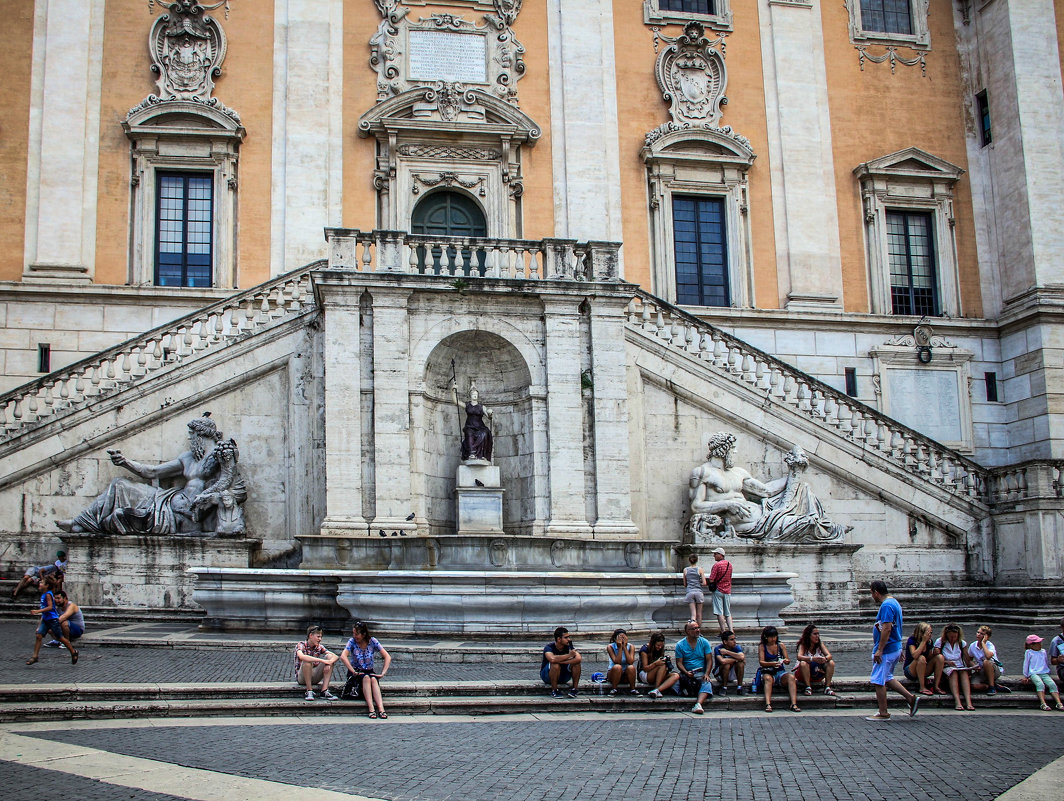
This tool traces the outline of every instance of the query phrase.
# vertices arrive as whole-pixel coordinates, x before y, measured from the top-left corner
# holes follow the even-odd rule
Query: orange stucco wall
[[[3,110],[0,120],[0,280],[20,280],[23,272],[25,227],[26,181],[34,9],[34,3],[5,4],[5,46],[0,49],[0,73],[5,77],[0,89],[0,106]]]
[[[646,133],[669,120],[668,105],[663,99],[653,74],[656,60],[652,29],[644,23],[642,4],[625,0],[614,0],[614,25],[620,134],[620,160],[626,278],[651,290],[647,173],[640,154]],[[773,223],[760,38],[756,0],[736,0],[732,4],[736,28],[727,36],[725,60],[728,72],[727,103],[721,122],[748,138],[758,158],[748,173],[755,291],[758,307],[775,308],[778,304]],[[682,25],[669,25],[661,32],[673,38],[682,33]],[[708,30],[708,38],[717,36]]]
[[[838,208],[843,280],[843,297],[846,311],[869,312],[867,260],[859,185],[852,171],[859,164],[913,145],[967,170],[963,97],[964,93],[953,26],[952,9],[949,3],[931,3],[929,17],[932,50],[926,54],[927,78],[922,75],[920,67],[898,64],[893,75],[888,63],[877,64],[866,61],[862,71],[857,51],[849,40],[847,8],[841,3],[821,3]],[[965,175],[956,186],[954,208],[962,314],[970,317],[982,315],[970,185]],[[899,56],[912,58],[914,51],[900,47]],[[885,48],[872,45],[868,51],[879,56]]]
[[[228,49],[221,76],[216,80],[214,96],[238,112],[248,135],[240,150],[238,173],[239,181],[237,274],[241,288],[251,286],[269,278],[269,251],[271,166],[273,13],[273,0],[243,0],[232,5],[228,21],[218,16],[227,37]],[[111,0],[105,22],[103,72],[101,99],[99,179],[97,215],[96,283],[122,284],[127,282],[130,221],[130,144],[120,126],[129,109],[157,89],[150,67],[147,38],[154,18],[141,0]],[[156,14],[166,11],[156,3]]]

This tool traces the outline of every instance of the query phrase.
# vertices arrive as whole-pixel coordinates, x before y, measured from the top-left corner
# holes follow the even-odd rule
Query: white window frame
[[[731,31],[733,27],[733,14],[731,6],[731,0],[715,0],[716,14],[709,15],[696,13],[662,10],[660,0],[644,0],[644,22],[649,25],[684,24],[691,21],[697,21],[714,30],[721,31]]]
[[[747,173],[756,157],[745,140],[715,128],[692,127],[669,131],[643,147],[642,156],[647,167],[651,234],[651,272],[653,292],[674,302],[677,298],[675,266],[675,241],[673,221],[673,195],[724,197],[728,261],[729,307],[751,308],[755,302],[751,252],[751,227]]]
[[[892,315],[890,271],[886,214],[892,211],[920,211],[932,213],[937,290],[940,315],[961,316],[954,210],[954,187],[965,170],[917,148],[909,148],[857,166],[854,172],[860,185],[863,206],[868,266],[870,304],[872,313]]]
[[[131,187],[131,214],[128,281],[134,285],[155,285],[155,244],[157,220],[157,173],[162,172],[186,172],[209,173],[213,174],[213,248],[211,270],[211,287],[236,289],[238,281],[236,258],[236,226],[238,149],[246,134],[239,122],[215,108],[193,101],[167,101],[146,106],[131,113],[122,125],[131,143],[132,164]]]
[[[916,50],[931,50],[931,43],[928,19],[929,0],[909,0],[910,16],[913,30],[913,34],[899,34],[880,31],[865,30],[861,16],[861,0],[845,0],[849,18],[849,32],[851,43],[858,46],[873,44],[888,46],[906,46]]]

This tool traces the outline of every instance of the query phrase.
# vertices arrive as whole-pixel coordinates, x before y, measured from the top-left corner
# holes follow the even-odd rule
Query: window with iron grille
[[[710,15],[716,14],[714,0],[659,0],[659,10],[664,11]]]
[[[155,284],[161,286],[212,287],[213,239],[213,173],[177,173],[157,172],[157,194],[155,265]]]
[[[896,315],[934,316],[938,314],[937,282],[933,233],[933,214],[926,212],[910,212],[888,211],[886,215],[890,274],[892,313]]]
[[[724,198],[673,195],[673,227],[676,279],[676,296],[678,304],[704,306],[730,306],[725,208]]]
[[[864,31],[897,34],[913,34],[913,27],[911,15],[910,0],[861,0],[861,26]]]

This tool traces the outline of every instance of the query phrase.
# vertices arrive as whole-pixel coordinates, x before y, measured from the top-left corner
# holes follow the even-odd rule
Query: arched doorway
[[[438,237],[487,237],[487,228],[484,213],[473,199],[461,193],[450,191],[439,191],[428,195],[419,202],[412,212],[410,230],[411,234]],[[460,254],[456,247],[430,246],[431,255],[425,247],[418,247],[418,270],[424,272],[468,275],[472,271],[484,275],[485,254],[483,250],[463,249]]]

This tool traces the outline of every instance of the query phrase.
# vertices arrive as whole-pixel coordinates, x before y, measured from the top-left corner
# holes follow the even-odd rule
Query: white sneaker
[[[661,691],[655,688],[651,690],[647,693],[648,696],[657,699],[664,697]]]
[[[304,696],[306,701],[311,701],[315,700],[315,693],[312,691],[306,691],[305,696]]]
[[[691,712],[695,714],[704,714],[704,709],[700,703],[695,703],[693,707],[691,708]]]

